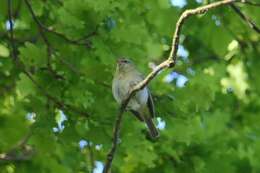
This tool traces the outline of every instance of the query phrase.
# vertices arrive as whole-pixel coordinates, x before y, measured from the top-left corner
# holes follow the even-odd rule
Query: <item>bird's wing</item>
[[[147,107],[151,117],[154,118],[155,116],[155,111],[153,99],[151,94],[148,88],[147,87],[148,94]],[[131,83],[131,87],[133,87],[144,79],[141,73],[138,72],[137,74],[138,78],[135,78],[135,81]]]
[[[130,111],[139,121],[143,122],[144,120],[144,119],[140,114],[139,112],[134,110],[130,110]]]
[[[152,118],[156,117],[155,116],[155,111],[153,99],[151,94],[148,89],[148,99],[147,103],[148,109]]]
[[[122,100],[121,98],[122,98],[119,88],[119,84],[120,84],[118,79],[116,78],[114,78],[112,84],[112,92],[115,99],[119,104],[120,102],[121,104]]]

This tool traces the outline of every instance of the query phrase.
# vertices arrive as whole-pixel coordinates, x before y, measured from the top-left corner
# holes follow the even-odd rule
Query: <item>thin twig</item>
[[[14,61],[18,68],[22,70],[25,75],[29,78],[38,89],[58,107],[58,108],[67,110],[67,111],[76,113],[85,116],[83,117],[88,117],[90,116],[87,112],[68,104],[66,104],[61,101],[60,101],[51,95],[39,84],[35,81],[32,75],[32,74],[25,70],[24,65],[18,59],[18,57],[15,42],[13,29],[12,12],[11,6],[12,4],[11,0],[8,0],[8,14],[10,26],[10,41],[12,49],[12,57],[14,60]],[[45,37],[43,31],[42,33],[42,37],[46,39],[46,44],[50,45],[47,38]]]
[[[49,48],[50,46],[50,44],[44,33],[44,29],[41,24],[37,17],[36,16],[29,2],[27,1],[29,0],[24,0],[26,5],[29,10],[29,11],[31,14],[38,27],[39,32],[44,41]]]
[[[15,146],[11,147],[13,148],[9,150],[12,151],[13,151],[18,148],[25,146],[26,144],[33,134],[33,132],[32,127],[31,127],[26,135],[19,141],[18,142]]]
[[[8,152],[2,153],[0,153],[0,161],[11,161],[26,160],[30,159],[34,152],[33,151],[31,147],[26,146],[26,144],[32,135],[32,129],[30,129],[29,132],[10,149],[9,148]],[[17,151],[20,150],[24,154],[20,155],[22,154],[17,155]]]
[[[74,107],[74,106],[67,104],[66,104],[54,97],[46,91],[44,87],[43,87],[33,78],[32,74],[25,69],[25,65],[20,61],[19,62],[15,44],[15,42],[13,36],[14,35],[13,30],[13,24],[11,24],[13,22],[10,22],[10,39],[12,48],[12,57],[16,66],[29,78],[32,82],[41,92],[44,95],[54,103],[58,108],[67,110],[69,112],[73,112],[81,115],[85,117],[89,117],[90,116],[87,112]],[[13,20],[12,19],[12,11],[11,7],[12,3],[11,0],[8,0],[8,11],[9,21]],[[48,41],[48,39],[46,43],[50,43]]]
[[[176,60],[177,56],[175,56],[178,50],[179,40],[180,32],[181,32],[184,21],[189,18],[189,17],[193,15],[202,14],[206,12],[211,9],[228,4],[230,4],[234,2],[238,2],[238,0],[224,0],[216,2],[206,5],[193,9],[185,10],[182,14],[178,20],[176,24],[176,28],[174,34],[172,42],[173,43],[172,46],[170,54],[168,58],[169,60],[172,59],[170,66],[173,66],[176,62]]]
[[[119,109],[114,127],[113,132],[113,137],[112,146],[110,150],[107,155],[106,162],[103,171],[103,173],[108,173],[111,167],[114,156],[116,151],[119,138],[120,131],[122,119],[127,105],[130,100],[134,94],[138,91],[142,89],[149,84],[150,81],[161,71],[166,68],[173,67],[175,66],[177,57],[176,55],[178,48],[179,42],[179,38],[184,21],[190,16],[204,13],[211,9],[236,2],[238,1],[236,0],[222,0],[224,1],[220,1],[196,8],[195,9],[185,10],[177,21],[175,31],[173,37],[171,51],[167,60],[164,61],[160,64],[149,74],[147,76],[144,80],[139,83],[132,89],[127,97],[122,103]]]
[[[53,71],[51,67],[51,58],[54,51],[52,48],[50,43],[46,36],[45,37],[44,29],[41,24],[37,17],[36,16],[30,4],[27,0],[25,0],[25,3],[28,9],[31,14],[34,21],[36,22],[38,30],[39,30],[40,35],[42,38],[47,47],[47,54],[48,58],[47,61],[47,65],[49,69],[52,72]]]
[[[8,0],[8,13],[9,23],[8,21],[10,28],[9,27],[10,31],[10,36],[12,51],[12,56],[14,60],[15,61],[16,61],[18,57],[17,56],[15,46],[15,42],[13,41],[14,39],[13,25],[12,14],[12,0]]]
[[[31,5],[28,0],[24,0],[34,21],[36,22],[39,32],[47,47],[48,57],[48,66],[50,71],[55,74],[51,67],[50,60],[51,57],[54,52],[54,50],[51,45],[48,39],[45,34],[45,31],[51,31],[41,23],[36,16],[33,10]],[[29,72],[25,71],[24,72],[29,79],[41,90],[48,99],[52,100],[55,104],[59,106],[59,108],[71,110],[75,112],[88,117],[90,115],[83,111],[82,111],[70,105],[66,104],[65,104],[49,94],[48,93],[42,86],[37,83]],[[57,35],[62,36],[64,35],[55,32]],[[59,60],[64,63],[66,62],[62,59]],[[71,41],[72,40],[66,39],[67,41]],[[66,38],[65,36],[64,38]]]
[[[65,35],[59,32],[55,31],[55,30],[45,26],[45,25],[42,24],[36,16],[33,10],[31,5],[28,0],[24,0],[34,20],[38,26],[41,31],[42,32],[46,31],[54,34],[60,37],[69,43],[77,45],[81,45],[85,46],[90,47],[90,43],[88,39],[93,36],[97,34],[97,29],[91,33],[87,35],[82,38],[75,40],[73,40],[69,38]]]
[[[90,143],[86,146],[88,147],[89,159],[90,163],[89,172],[91,173],[93,171],[94,167],[94,155],[92,145],[91,147]]]
[[[22,0],[19,0],[18,4],[17,5],[16,9],[15,9],[13,14],[14,18],[18,17],[22,6]]]
[[[12,161],[12,162],[15,161],[26,161],[30,160],[33,154],[34,154],[34,149],[33,151],[30,147],[29,149],[27,149],[23,151],[22,152],[21,150],[22,154],[15,154],[11,153],[10,155],[10,153],[6,153],[0,154],[0,160],[1,162]]]
[[[238,14],[240,18],[248,24],[250,28],[251,28],[258,33],[260,33],[260,28],[248,17],[243,13],[242,12],[240,9],[233,4],[230,4],[230,6],[236,13],[237,14]]]
[[[51,95],[39,84],[38,84],[31,74],[27,71],[23,70],[25,71],[23,71],[25,74],[33,83],[45,96],[58,106],[58,108],[67,110],[68,112],[72,112],[77,113],[84,116],[84,117],[88,117],[90,116],[87,112],[74,107],[74,106],[67,104],[63,103],[65,102],[60,101],[56,98]]]
[[[255,6],[259,7],[260,5],[260,3],[258,3],[247,1],[243,1],[245,2],[241,2],[248,5]]]
[[[38,18],[37,17],[31,5],[28,0],[24,0],[31,15],[36,24],[39,31],[40,35],[44,41],[47,47],[47,56],[48,54],[47,66],[50,72],[55,76],[57,76],[56,72],[52,69],[51,64],[51,58],[54,53],[55,55],[55,51],[54,49],[51,45],[48,39],[45,34],[45,30],[47,32],[55,33],[54,34],[62,38],[66,41],[73,44],[82,45],[87,45],[89,48],[90,46],[88,39],[93,36],[97,34],[97,30],[98,28],[96,27],[95,31],[91,33],[84,37],[77,40],[72,40],[63,34],[55,31],[54,30],[49,28],[42,24]],[[75,70],[71,64],[66,62],[63,58],[59,58],[58,56],[60,62],[68,67],[68,68],[73,69],[73,72],[75,72],[78,70]]]

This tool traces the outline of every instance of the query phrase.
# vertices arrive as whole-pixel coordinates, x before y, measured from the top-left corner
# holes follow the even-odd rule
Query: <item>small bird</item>
[[[127,97],[131,89],[137,84],[143,80],[142,74],[138,71],[133,63],[129,60],[125,58],[121,58],[117,60],[117,65],[113,80],[112,87],[113,96],[118,103],[121,104],[126,97]],[[156,139],[159,135],[159,133],[154,124],[152,118],[156,117],[155,116],[155,113],[153,101],[152,97],[147,87],[146,87],[139,91],[132,97],[127,106],[127,110],[133,113],[140,121],[145,122],[149,130],[149,135],[150,133],[151,138]]]

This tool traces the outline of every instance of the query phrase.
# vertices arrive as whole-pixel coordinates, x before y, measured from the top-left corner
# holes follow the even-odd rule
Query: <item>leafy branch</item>
[[[20,61],[18,57],[18,53],[16,45],[16,41],[14,37],[14,32],[12,16],[12,0],[8,0],[8,17],[10,25],[9,36],[10,34],[10,42],[12,50],[11,52],[14,63],[17,67],[20,70],[26,75],[41,93],[43,95],[51,101],[57,106],[57,108],[61,109],[67,112],[74,113],[86,118],[89,118],[91,113],[90,113],[84,109],[82,109],[73,105],[65,103],[61,100],[53,96],[40,84],[35,80],[33,76],[30,72],[26,70],[25,65]],[[76,68],[72,66],[72,65],[61,59],[61,60],[65,65],[69,67],[69,69],[76,73],[76,72],[79,73]],[[41,37],[42,37],[48,41],[44,42],[49,45],[51,50],[52,49],[53,49],[50,44],[47,37],[45,36],[43,32],[42,31]],[[93,120],[98,120],[94,118],[96,117],[92,117]],[[108,124],[106,123],[108,122],[104,121],[102,122]],[[84,39],[83,37],[82,40]]]
[[[223,1],[214,2],[210,4],[199,7],[198,8],[185,10],[181,15],[177,21],[175,31],[173,36],[171,50],[168,59],[164,61],[160,64],[151,72],[147,75],[145,79],[136,85],[129,93],[120,106],[115,123],[113,131],[113,139],[111,148],[108,153],[103,171],[103,173],[108,173],[111,167],[113,159],[114,158],[118,143],[119,139],[120,131],[123,115],[126,109],[127,105],[136,92],[142,89],[149,84],[153,78],[155,78],[160,71],[167,68],[172,68],[175,66],[177,58],[176,53],[177,55],[180,34],[185,21],[191,16],[201,14],[206,12],[209,10],[219,7],[224,6],[235,3],[236,2],[243,2],[245,1],[231,0],[221,0]]]
[[[98,28],[96,27],[95,31],[77,40],[73,40],[69,38],[65,35],[52,29],[51,29],[40,22],[40,21],[37,17],[31,5],[28,0],[24,0],[25,3],[33,19],[36,24],[39,31],[40,35],[42,38],[47,47],[47,56],[48,54],[47,66],[50,72],[56,76],[58,76],[57,75],[51,66],[51,58],[52,56],[55,52],[54,48],[51,45],[48,39],[45,34],[45,32],[49,32],[55,34],[55,35],[60,37],[70,44],[81,45],[85,46],[90,47],[90,43],[89,38],[97,34],[97,30]],[[65,65],[69,68],[72,69],[71,65],[64,60],[63,58],[59,58],[60,62]]]
[[[8,0],[8,15],[10,26],[9,35],[10,33],[10,42],[12,49],[12,57],[14,62],[18,69],[20,69],[32,82],[41,92],[44,95],[55,104],[58,108],[63,109],[69,112],[73,112],[81,115],[85,117],[89,117],[90,115],[85,111],[68,104],[66,104],[63,102],[54,97],[46,91],[44,87],[42,86],[36,81],[31,73],[25,69],[25,65],[20,61],[19,61],[14,38],[13,24],[12,19],[12,0]],[[47,42],[44,43],[49,43],[46,37]],[[44,37],[43,35],[42,37]]]
[[[61,33],[56,31],[52,28],[48,27],[41,23],[41,22],[37,17],[31,5],[28,0],[24,0],[25,3],[30,13],[38,28],[40,35],[42,38],[47,47],[47,51],[48,59],[47,63],[48,69],[54,76],[54,77],[58,77],[62,79],[64,78],[62,77],[57,75],[56,73],[51,67],[50,63],[51,57],[54,53],[55,56],[55,51],[45,34],[45,31],[48,32],[52,33],[62,38],[66,41],[71,44],[80,45],[84,45],[88,47],[90,47],[90,43],[89,39],[94,36],[97,35],[98,26],[96,26],[95,30],[92,32],[83,37],[76,40],[73,40],[69,38],[65,35]],[[68,62],[63,59],[65,58],[61,58],[58,56],[56,56],[60,62],[61,63],[74,73],[78,75],[82,75],[82,73],[78,71],[78,69]],[[69,106],[70,108],[71,109],[73,107]],[[76,110],[74,109],[72,109],[72,110]]]
[[[44,31],[46,31],[55,34],[55,35],[60,37],[66,41],[71,44],[80,45],[84,45],[88,47],[90,47],[90,43],[88,39],[97,34],[97,27],[94,31],[79,39],[75,40],[69,38],[64,34],[56,31],[52,28],[50,28],[41,23],[39,19],[36,16],[31,5],[28,0],[24,0],[27,6],[29,11],[33,18],[33,19],[36,23],[37,24],[40,31],[40,34],[44,33]],[[44,36],[45,38],[43,39],[46,39],[46,37]]]

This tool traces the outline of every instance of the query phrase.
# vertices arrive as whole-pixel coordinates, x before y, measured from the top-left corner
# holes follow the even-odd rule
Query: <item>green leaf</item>
[[[9,49],[5,46],[1,44],[0,45],[0,57],[8,57],[10,54]]]
[[[19,77],[19,81],[17,81],[16,89],[17,91],[18,96],[22,98],[26,97],[26,96],[35,94],[35,87],[31,80],[24,74],[20,74]]]
[[[47,56],[46,47],[41,45],[36,45],[29,42],[26,42],[24,47],[22,47],[19,49],[20,53],[20,57],[23,62],[28,66],[37,66],[35,67],[45,66],[47,61]]]

